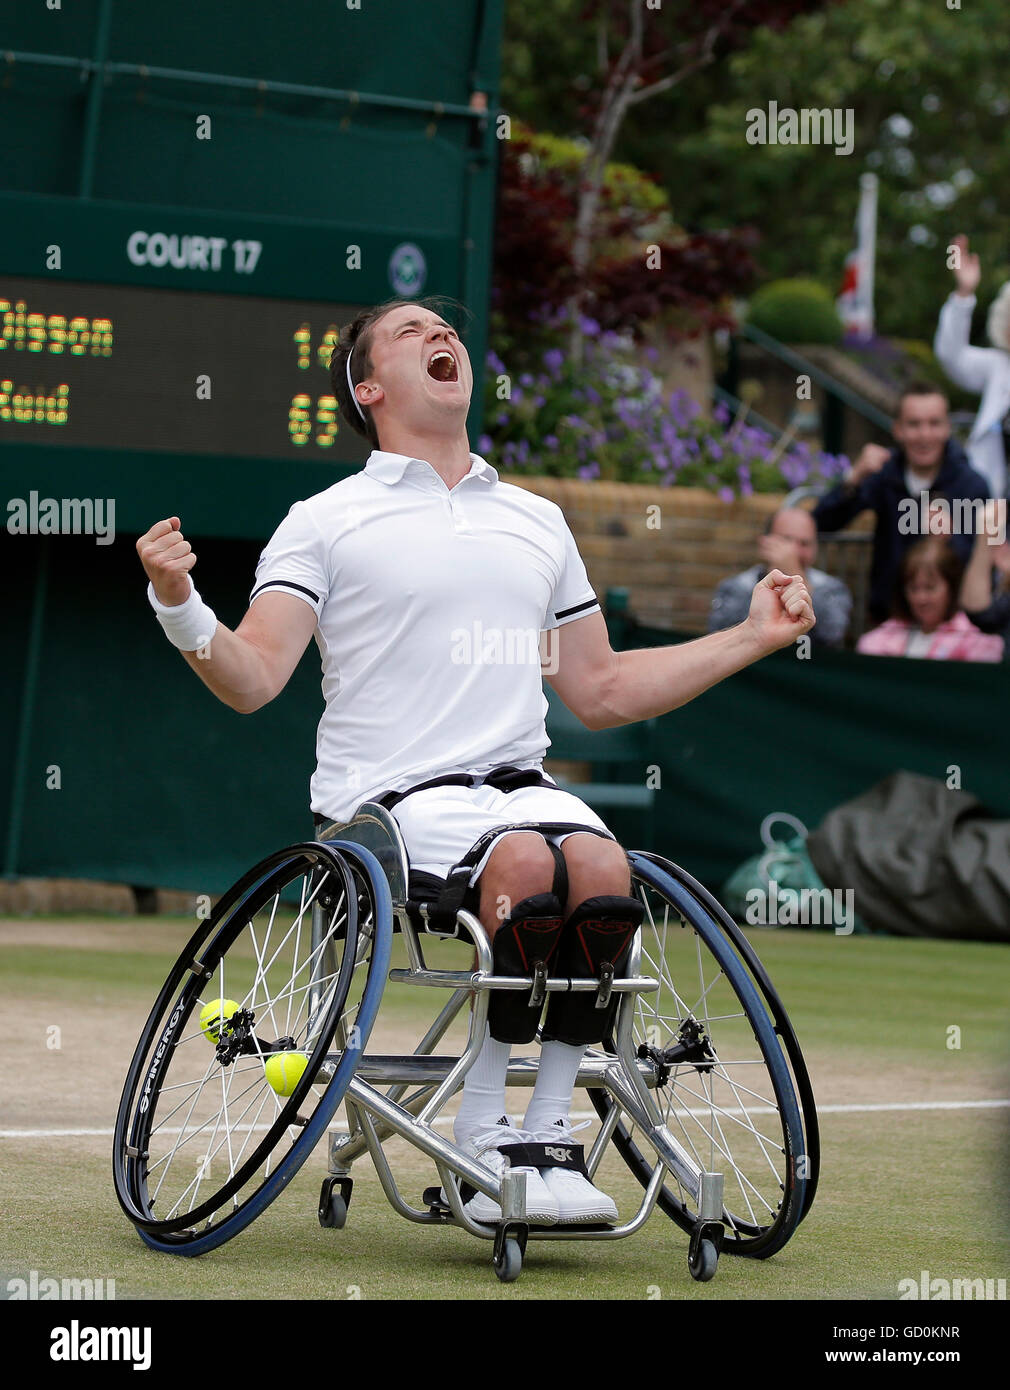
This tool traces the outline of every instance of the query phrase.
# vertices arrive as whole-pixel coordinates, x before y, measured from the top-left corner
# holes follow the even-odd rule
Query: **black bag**
[[[928,777],[902,771],[889,776],[858,797],[832,810],[807,840],[807,848],[817,872],[829,888],[853,889],[855,911],[873,929],[896,934],[1010,942],[1010,822],[997,820],[974,796]]]

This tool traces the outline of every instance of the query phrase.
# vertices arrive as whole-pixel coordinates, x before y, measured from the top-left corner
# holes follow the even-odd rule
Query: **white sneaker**
[[[616,1204],[608,1195],[602,1192],[582,1173],[572,1168],[551,1167],[540,1169],[540,1176],[546,1188],[557,1202],[558,1212],[557,1224],[616,1224],[619,1219]],[[533,1141],[563,1148],[580,1147],[573,1138],[573,1129],[566,1118],[531,1133],[529,1138]],[[575,1128],[580,1129],[589,1126],[587,1121]]]
[[[500,1152],[502,1147],[512,1144],[530,1142],[531,1136],[513,1126],[506,1116],[501,1121],[474,1134],[462,1148],[465,1153],[475,1158],[499,1180],[506,1169],[511,1167],[508,1156]],[[559,1216],[558,1203],[535,1167],[519,1166],[514,1171],[526,1174],[526,1208],[528,1222],[537,1225],[554,1225]],[[495,1224],[503,1219],[500,1204],[478,1191],[464,1206],[464,1212],[474,1220],[486,1224]]]

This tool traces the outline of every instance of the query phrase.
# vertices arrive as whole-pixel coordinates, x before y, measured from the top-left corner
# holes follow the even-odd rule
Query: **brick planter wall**
[[[601,600],[609,586],[629,589],[629,611],[645,625],[691,632],[705,632],[712,593],[719,581],[757,562],[756,541],[769,515],[784,502],[784,494],[757,494],[727,504],[706,489],[671,487],[502,474],[502,479],[554,500],[563,510],[585,560],[590,579]],[[847,528],[848,540],[822,542],[817,565],[844,579],[856,594],[865,583],[874,518],[867,512]],[[659,527],[649,523],[649,507],[658,506]],[[858,622],[853,629],[857,637],[863,626]]]

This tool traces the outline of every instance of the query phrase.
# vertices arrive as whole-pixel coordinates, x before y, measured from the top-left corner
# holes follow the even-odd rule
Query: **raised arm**
[[[818,530],[822,532],[832,532],[843,528],[851,520],[865,510],[875,510],[880,486],[879,475],[892,452],[880,444],[867,443],[843,481],[819,500],[812,514]]]
[[[774,569],[755,586],[748,618],[736,626],[680,645],[618,652],[612,650],[603,616],[599,612],[564,625],[558,633],[559,648],[556,674],[545,677],[562,700],[588,728],[597,730],[647,719],[677,709],[722,680],[810,631],[815,621],[809,594],[803,579]]]
[[[302,656],[317,623],[313,608],[289,593],[274,591],[257,596],[235,632],[219,621],[196,625],[213,630],[201,631],[191,650],[180,648],[184,660],[218,699],[239,713],[251,713],[270,702],[283,689]],[[139,556],[170,627],[181,619],[170,611],[194,602],[193,587],[189,572],[196,563],[196,555],[182,534],[178,517],[161,520],[136,542]]]
[[[959,265],[955,270],[956,288],[942,306],[933,345],[935,355],[952,381],[964,389],[980,393],[984,390],[998,355],[997,350],[970,346],[971,320],[976,301],[975,292],[981,275],[978,255],[969,253],[967,236],[959,235],[954,242],[960,253]]]

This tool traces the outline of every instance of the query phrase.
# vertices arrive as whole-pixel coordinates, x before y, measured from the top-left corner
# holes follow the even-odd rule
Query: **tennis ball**
[[[201,1029],[207,1038],[215,1044],[219,1041],[223,1023],[239,1011],[239,1005],[235,1001],[219,998],[206,1004],[201,1011],[200,1016]]]
[[[265,1076],[272,1089],[278,1094],[286,1097],[292,1095],[303,1075],[308,1059],[306,1054],[299,1052],[282,1052],[270,1055],[265,1062]]]

